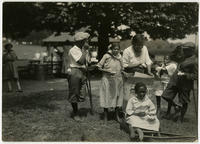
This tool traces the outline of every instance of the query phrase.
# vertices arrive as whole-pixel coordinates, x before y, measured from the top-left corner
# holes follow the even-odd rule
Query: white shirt
[[[70,67],[74,68],[72,67],[81,68],[85,68],[85,65],[82,65],[76,62],[81,58],[82,54],[82,52],[80,48],[75,45],[75,46],[72,47],[69,51],[69,57]]]
[[[127,66],[131,63],[135,64],[133,63],[137,63],[140,62],[142,64],[151,65],[152,63],[151,59],[150,59],[148,51],[146,46],[143,46],[142,51],[140,56],[136,57],[132,47],[131,45],[130,47],[126,48],[123,53],[123,66],[125,67],[129,67]]]
[[[168,66],[165,66],[166,70],[167,70],[168,74],[164,74],[161,76],[162,82],[167,84],[169,81],[171,76],[173,75],[177,68],[177,64],[175,62],[171,62],[166,65]]]
[[[174,62],[169,63],[166,67],[165,67],[170,77],[173,75],[177,68],[177,64]]]

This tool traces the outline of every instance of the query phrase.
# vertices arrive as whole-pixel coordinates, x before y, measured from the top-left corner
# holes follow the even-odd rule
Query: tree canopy
[[[163,2],[146,3],[120,2],[64,2],[60,3],[56,2],[39,2],[35,3],[23,2],[7,2],[3,4],[3,34],[14,38],[26,36],[32,30],[38,30],[45,29],[58,32],[58,33],[63,31],[72,32],[82,27],[88,26],[90,27],[89,31],[91,35],[97,35],[99,40],[99,45],[101,48],[100,55],[102,55],[106,50],[108,43],[108,37],[114,37],[118,35],[125,39],[130,37],[130,32],[134,31],[137,33],[143,33],[145,30],[153,39],[160,38],[164,39],[171,38],[184,38],[186,34],[194,33],[198,31],[198,3],[190,2],[187,3]],[[129,26],[129,29],[121,31],[116,28],[122,24]]]

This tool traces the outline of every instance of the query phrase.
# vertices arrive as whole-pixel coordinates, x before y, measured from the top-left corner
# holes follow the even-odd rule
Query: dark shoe
[[[160,109],[157,109],[157,113],[156,114],[158,118],[160,118],[160,114],[161,116],[160,112],[161,114]]]
[[[23,90],[19,89],[21,90],[16,90],[16,92],[23,92]]]
[[[173,121],[176,122],[177,122],[180,116],[181,106],[178,106],[178,105],[174,107],[175,112],[173,116]]]
[[[108,121],[108,115],[104,113],[104,124],[107,125]]]
[[[114,118],[118,123],[120,119],[120,117],[119,119],[120,108],[116,107],[115,109]]]
[[[175,108],[174,109],[175,113],[176,113],[180,112],[181,108],[182,107],[177,105],[173,107]]]
[[[180,117],[180,112],[175,112],[174,116],[173,117],[173,121],[176,122],[177,122]]]
[[[180,122],[183,123],[184,122],[184,118],[180,116]]]
[[[123,118],[125,118],[124,113],[121,111],[119,111],[116,115],[116,121],[120,123],[121,123]]]
[[[166,114],[161,117],[164,119],[170,120],[171,119],[171,115],[170,114]]]
[[[12,93],[14,91],[10,90],[7,90],[7,93]]]

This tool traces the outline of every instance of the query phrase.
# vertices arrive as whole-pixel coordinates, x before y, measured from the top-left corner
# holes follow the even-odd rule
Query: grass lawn
[[[3,99],[2,103],[3,107],[2,118],[2,137],[3,141],[64,141],[62,142],[71,141],[76,141],[116,142],[130,142],[129,135],[125,131],[120,129],[120,125],[111,117],[107,125],[103,124],[102,115],[103,110],[99,105],[99,101],[98,90],[100,82],[99,80],[92,80],[92,89],[94,108],[94,115],[89,114],[89,101],[87,98],[86,102],[80,104],[80,112],[85,120],[80,123],[75,122],[74,120],[70,118],[70,114],[72,110],[70,105],[67,101],[67,97],[68,93],[67,88],[67,84],[65,80],[52,80],[43,82],[35,81],[22,81],[22,85],[24,89],[24,93],[17,93],[9,94],[3,93]],[[197,123],[195,119],[194,103],[192,99],[191,103],[189,104],[189,108],[186,114],[185,121],[182,123],[176,123],[172,121],[168,120],[160,119],[161,126],[161,130],[167,132],[176,133],[188,136],[197,136]],[[166,103],[162,101],[163,111],[166,111]],[[151,98],[155,104],[155,97],[151,97]],[[151,87],[150,82],[148,87]],[[186,141],[182,139],[181,141]]]

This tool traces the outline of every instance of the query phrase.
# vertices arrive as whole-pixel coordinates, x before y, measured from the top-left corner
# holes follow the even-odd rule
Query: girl
[[[176,70],[177,68],[177,64],[175,62],[171,61],[169,54],[168,56],[167,54],[164,58],[164,63],[160,66],[156,67],[157,74],[156,72],[157,81],[156,79],[154,82],[155,93],[157,104],[157,112],[159,116],[160,114],[161,97],[161,96],[164,90],[165,90],[170,79],[170,78]]]
[[[105,123],[107,123],[108,117],[108,108],[115,108],[116,115],[118,115],[118,109],[122,107],[123,99],[123,82],[121,73],[122,69],[123,69],[121,56],[119,52],[120,48],[118,44],[112,44],[110,48],[110,51],[104,55],[100,62],[97,65],[100,71],[101,70],[103,73],[103,75],[101,83],[100,92],[100,106],[104,108],[104,119]]]
[[[156,110],[154,105],[150,99],[146,96],[147,90],[147,88],[145,84],[140,82],[135,84],[135,94],[131,91],[130,95],[131,93],[132,98],[129,99],[126,109],[126,112],[128,116],[127,119],[127,123],[129,124],[130,136],[131,139],[135,138],[136,134],[134,133],[137,132],[139,136],[140,141],[144,140],[143,139],[143,133],[141,129],[145,129],[150,130],[159,131],[159,125],[160,125],[159,121],[156,116]]]
[[[15,62],[17,59],[17,57],[15,53],[12,49],[13,45],[10,43],[9,43],[5,45],[5,53],[3,55],[3,77],[5,81],[6,79],[8,86],[8,92],[12,92],[12,83],[11,85],[12,80],[15,80],[17,85],[17,92],[22,92],[21,85],[20,85],[18,73],[17,68]]]

